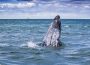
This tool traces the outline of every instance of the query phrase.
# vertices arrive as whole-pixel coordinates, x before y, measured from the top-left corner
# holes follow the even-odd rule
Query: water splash
[[[30,48],[38,48],[39,46],[33,42],[31,41],[29,42],[27,42],[27,47]]]

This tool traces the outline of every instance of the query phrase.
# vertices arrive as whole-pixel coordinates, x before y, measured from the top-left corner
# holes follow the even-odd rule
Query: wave
[[[67,28],[70,26],[68,25],[63,26],[66,28]]]

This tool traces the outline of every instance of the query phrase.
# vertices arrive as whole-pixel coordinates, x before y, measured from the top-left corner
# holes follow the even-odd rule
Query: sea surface
[[[40,43],[42,43],[43,38],[48,29],[48,28],[50,24],[53,20],[47,19],[1,19],[0,22],[0,65],[90,65],[90,19],[63,19],[61,20],[62,26],[61,40],[63,45],[59,48],[53,48],[37,46]]]

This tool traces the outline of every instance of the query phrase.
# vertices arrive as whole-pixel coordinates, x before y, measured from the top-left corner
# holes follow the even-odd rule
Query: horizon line
[[[4,19],[29,19],[31,18],[1,18]],[[88,18],[76,18],[77,19],[90,19]],[[64,19],[68,19],[70,18],[61,18]],[[44,18],[47,20],[49,18]],[[71,19],[75,19],[75,18],[71,18]],[[30,19],[34,19],[35,18],[33,18]],[[37,19],[35,17],[36,21]],[[42,18],[41,19],[45,19],[43,18]],[[37,18],[39,19],[41,18]],[[49,19],[51,19],[50,17]],[[0,18],[0,20],[1,20],[1,19]]]

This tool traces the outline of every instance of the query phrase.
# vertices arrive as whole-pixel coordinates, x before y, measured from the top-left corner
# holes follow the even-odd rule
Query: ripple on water
[[[85,24],[83,24],[85,20],[66,20],[62,22],[62,32],[61,39],[64,45],[63,44],[62,48],[54,49],[56,48],[50,48],[44,47],[46,48],[38,47],[40,48],[34,47],[36,48],[31,48],[32,45],[32,47],[39,43],[40,42],[41,44],[43,37],[43,36],[46,32],[50,24],[49,20],[48,22],[43,20],[38,21],[36,20],[6,20],[3,22],[0,21],[0,64],[3,65],[90,65],[90,43],[90,34],[89,36],[90,30],[90,25],[88,23],[90,22],[88,22]],[[26,42],[31,41],[36,44],[29,44]],[[43,23],[41,22],[44,21]]]

